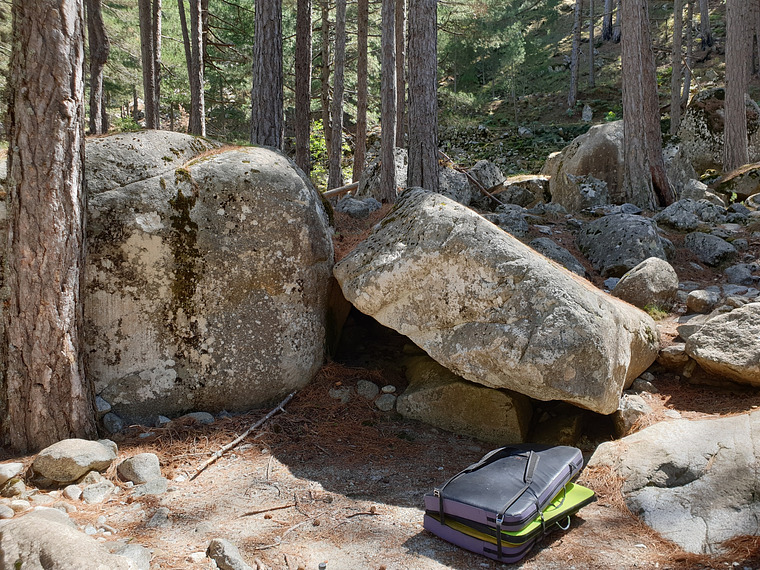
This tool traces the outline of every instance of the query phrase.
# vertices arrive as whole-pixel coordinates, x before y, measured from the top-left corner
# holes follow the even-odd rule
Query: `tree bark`
[[[602,41],[610,41],[613,36],[613,0],[604,0],[604,12],[602,30]]]
[[[437,0],[409,0],[408,26],[409,30],[408,61],[408,74],[409,97],[408,106],[409,150],[408,187],[420,186],[437,193],[439,186],[438,170],[437,111]]]
[[[710,47],[715,43],[712,35],[709,14],[709,0],[699,0],[700,16],[700,37],[703,49]]]
[[[295,160],[297,165],[306,173],[310,173],[310,128],[311,124],[310,111],[311,97],[312,23],[312,0],[298,0],[297,8],[295,70],[295,141],[296,151]]]
[[[333,96],[331,112],[332,120],[331,152],[329,160],[328,179],[327,189],[337,188],[343,185],[342,164],[342,147],[343,111],[345,60],[346,44],[346,0],[337,0],[336,7],[335,52],[335,57],[333,79]]]
[[[155,97],[155,77],[154,66],[155,60],[153,40],[153,33],[151,0],[138,0],[141,53],[142,70],[143,78],[143,91],[145,122],[146,129],[157,129],[156,122]]]
[[[595,87],[595,59],[594,55],[595,45],[594,31],[595,21],[595,17],[594,0],[589,0],[589,15],[590,19],[589,26],[589,78],[588,83],[591,88]]]
[[[683,3],[683,0],[674,0],[674,24],[672,54],[671,98],[670,111],[670,135],[676,135],[680,126],[681,112],[681,101],[682,95],[681,90],[682,64]]]
[[[581,34],[581,19],[583,0],[575,0],[573,35],[570,70],[571,74],[568,98],[568,109],[573,110],[577,101],[578,85],[579,63],[579,58]]]
[[[257,0],[255,14],[255,30],[252,67],[253,73],[252,102],[251,143],[282,149],[283,135],[283,78],[282,55],[282,0]]]
[[[726,11],[726,28],[725,119],[723,165],[724,172],[729,172],[749,162],[747,125],[745,99],[749,83],[749,66],[752,56],[751,42],[750,9],[745,0],[727,0]]]
[[[381,13],[382,19],[382,49],[381,90],[382,95],[381,108],[381,168],[379,197],[383,203],[395,203],[397,184],[395,162],[397,95],[396,65],[395,0],[383,0]]]
[[[201,31],[201,15],[202,9],[201,0],[189,0],[190,16],[190,35],[189,39],[190,53],[190,66],[188,70],[191,92],[191,105],[189,121],[189,131],[191,135],[206,136],[205,112],[204,71],[204,64]]]
[[[686,33],[686,64],[685,68],[681,99],[681,111],[685,108],[689,101],[692,76],[693,56],[693,12],[694,0],[687,0]]]
[[[154,85],[154,100],[155,124],[157,129],[161,129],[160,99],[161,101],[161,76],[162,38],[162,0],[152,0],[152,25],[153,61]]]
[[[9,221],[6,282],[10,292],[5,312],[6,375],[2,400],[7,408],[1,417],[5,442],[17,453],[32,452],[68,437],[92,438],[96,435],[94,413],[94,388],[85,376],[80,341],[82,322],[80,278],[84,263],[85,196],[84,191],[84,12],[82,0],[13,0],[13,42],[10,75],[11,90],[8,195]]]
[[[403,148],[405,142],[406,124],[406,78],[405,73],[406,41],[406,10],[407,12],[406,0],[396,0],[395,11],[396,60],[396,92],[397,96],[396,113],[396,147]]]
[[[623,89],[624,154],[626,158],[624,170],[624,189],[626,200],[646,209],[653,209],[658,205],[668,205],[676,200],[666,176],[662,151],[662,139],[654,57],[651,42],[647,0],[626,0],[622,5],[622,35],[621,50]]]
[[[329,155],[331,151],[330,104],[330,90],[329,86],[330,70],[330,39],[329,0],[323,0],[321,7],[321,58],[322,62],[320,73],[321,88],[320,92],[323,132],[329,161]]]
[[[613,37],[612,39],[614,43],[621,43],[621,22],[622,4],[622,0],[617,0],[617,7],[615,17],[615,23],[613,27]]]
[[[360,178],[366,158],[368,91],[368,37],[369,15],[369,0],[358,0],[357,15],[357,101],[356,138],[352,176],[352,182],[357,182]]]
[[[89,130],[91,134],[103,134],[109,129],[103,122],[104,107],[103,86],[103,70],[108,58],[110,43],[102,16],[102,5],[101,0],[86,0],[88,39],[90,58],[90,87],[89,110]]]

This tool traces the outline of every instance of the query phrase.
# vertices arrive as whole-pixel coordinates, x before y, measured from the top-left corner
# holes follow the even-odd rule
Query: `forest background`
[[[468,167],[482,157],[496,162],[508,174],[538,171],[549,152],[560,149],[595,122],[621,119],[620,44],[605,35],[605,14],[614,25],[618,1],[586,0],[581,5],[578,94],[574,105],[568,106],[573,45],[574,12],[580,0],[441,0],[438,7],[438,84],[440,144],[458,162]],[[252,50],[254,29],[254,0],[208,0],[208,11],[203,20],[206,136],[233,144],[248,144],[250,131]],[[102,0],[103,17],[111,47],[104,73],[104,100],[108,110],[111,132],[139,129],[142,121],[143,85],[138,0]],[[335,5],[316,0],[313,8],[311,174],[316,187],[324,189],[327,181],[327,146],[323,132],[330,101],[330,83],[334,69]],[[190,90],[177,2],[165,0],[162,5],[160,128],[187,131]],[[710,0],[709,28],[718,41],[715,46],[704,46],[699,9],[695,1],[693,20],[685,25],[684,36],[692,41],[698,54],[691,86],[692,92],[711,84],[723,74],[721,38],[725,36],[725,2]],[[344,166],[348,169],[352,161],[357,111],[357,2],[348,2],[344,111]],[[662,106],[666,107],[670,96],[673,31],[673,2],[649,2],[649,10]],[[379,141],[381,42],[380,0],[370,2],[368,49],[368,123],[370,155],[374,141]],[[293,154],[294,63],[295,55],[296,0],[283,0],[284,101],[286,128],[285,151]],[[0,0],[0,90],[5,94],[10,53],[10,0]],[[581,120],[586,105],[594,113],[591,121]],[[6,96],[0,104],[0,123],[5,118]],[[663,121],[663,132],[668,132],[667,109]],[[530,130],[530,136],[517,131],[521,126]]]

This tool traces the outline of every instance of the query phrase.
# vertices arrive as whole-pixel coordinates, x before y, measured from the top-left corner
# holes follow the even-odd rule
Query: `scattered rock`
[[[643,261],[638,265],[624,274],[612,291],[613,295],[633,305],[643,309],[649,306],[667,308],[671,307],[676,298],[679,282],[677,274],[671,265],[665,260],[656,257],[652,257]]]
[[[331,398],[338,400],[343,404],[347,404],[350,400],[352,396],[353,392],[353,388],[346,386],[331,387],[328,394]]]
[[[77,485],[69,485],[64,488],[63,492],[63,496],[67,499],[74,501],[79,500],[82,494],[82,489]]]
[[[528,245],[550,259],[558,263],[567,269],[583,277],[586,273],[585,269],[581,263],[565,248],[559,245],[550,238],[535,238]]]
[[[711,312],[717,306],[720,301],[720,296],[718,292],[697,289],[688,293],[686,300],[687,309],[692,312],[703,314]]]
[[[379,394],[380,390],[378,386],[374,383],[367,380],[362,379],[357,382],[357,393],[362,397],[368,400],[373,400]]]
[[[166,493],[168,489],[168,480],[162,476],[158,478],[152,479],[143,484],[135,486],[132,490],[132,495],[136,497],[148,495],[160,495]]]
[[[723,194],[730,196],[734,193],[737,201],[743,201],[760,191],[760,163],[754,163],[745,165],[735,170],[723,175],[712,185],[712,189]]]
[[[169,517],[170,511],[167,507],[159,507],[150,519],[146,524],[146,528],[170,528],[172,525],[171,521]]]
[[[760,281],[760,277],[753,275],[754,272],[757,272],[760,267],[757,263],[740,263],[727,267],[724,271],[724,275],[728,283],[749,286],[754,285]],[[732,245],[736,246],[735,241]]]
[[[0,504],[0,519],[10,519],[14,517],[15,511],[9,506],[4,504]]]
[[[91,470],[104,471],[110,466],[116,455],[112,450],[98,442],[79,439],[67,439],[56,443],[41,451],[34,460],[32,468],[35,473],[59,483],[69,483],[77,480]]]
[[[439,170],[439,193],[465,206],[470,204],[473,194],[471,189],[470,182],[465,173],[449,168],[441,167]]]
[[[410,385],[398,399],[397,410],[402,416],[424,422],[437,427],[499,445],[525,442],[532,412],[530,400],[521,394],[505,390],[496,390],[464,380],[427,356],[416,356],[406,360],[406,375]]]
[[[373,212],[381,208],[383,204],[374,198],[359,199],[349,196],[344,196],[338,203],[335,208],[336,211],[348,214],[351,218],[363,219],[368,217]]]
[[[25,512],[31,508],[31,504],[28,500],[22,499],[16,499],[11,501],[9,505],[12,510],[17,513],[20,512]]]
[[[734,246],[723,239],[714,235],[707,234],[700,232],[692,232],[685,237],[684,246],[696,254],[700,261],[710,266],[716,266],[735,257],[738,253]]]
[[[335,274],[347,299],[361,311],[405,335],[442,365],[468,380],[491,387],[510,389],[541,400],[562,399],[605,414],[617,410],[620,392],[655,360],[659,344],[655,324],[647,314],[601,293],[571,273],[561,269],[467,209],[439,195],[420,189],[410,189],[402,195],[393,214],[335,268]]]
[[[214,561],[220,570],[254,570],[243,559],[237,547],[227,539],[216,538],[210,541],[206,554]]]
[[[103,481],[85,486],[82,490],[82,500],[88,504],[95,504],[104,502],[113,491],[115,487],[114,484],[107,480],[103,480]]]
[[[150,570],[150,563],[152,556],[150,550],[141,545],[134,543],[129,543],[118,549],[114,553],[114,554],[125,557],[133,562],[136,570]]]
[[[184,415],[180,417],[180,420],[186,419],[190,419],[201,425],[208,425],[213,424],[215,420],[213,415],[207,412],[192,412]]]
[[[380,164],[382,160],[378,157],[369,162],[364,169],[360,177],[358,190],[355,193],[355,197],[360,199],[371,198],[378,200],[382,199],[380,192],[380,179],[381,172]],[[402,148],[395,148],[394,153],[396,172],[396,183],[402,193],[407,188],[408,156],[406,149]]]
[[[122,431],[125,425],[124,420],[119,417],[119,416],[112,412],[108,412],[103,416],[102,421],[103,426],[109,434],[116,434]]]
[[[142,484],[162,476],[158,457],[152,453],[142,453],[126,459],[119,464],[117,470],[121,477],[136,484]]]
[[[577,241],[581,252],[588,257],[594,267],[604,277],[619,277],[650,257],[655,257],[665,260],[666,256],[656,225],[646,217],[621,213],[602,217],[585,224],[578,234]]]
[[[15,477],[21,473],[24,467],[22,463],[14,462],[8,463],[0,464],[0,486],[5,484],[9,480]]]
[[[107,413],[111,411],[111,405],[105,400],[101,396],[96,396],[95,405],[96,403],[96,414],[98,419],[101,420]]]
[[[755,531],[760,508],[756,498],[760,492],[760,482],[756,476],[760,451],[754,442],[760,441],[760,412],[738,416],[694,421],[681,419],[656,424],[618,441],[605,443],[599,446],[589,462],[590,466],[607,466],[624,479],[623,492],[628,507],[665,538],[671,540],[690,553],[719,553],[723,541]]]
[[[637,421],[648,414],[652,413],[652,409],[640,395],[625,394],[621,397],[619,408],[613,415],[613,420],[617,436],[622,437],[630,433]]]
[[[380,410],[384,412],[388,412],[393,410],[396,404],[397,397],[395,395],[386,393],[379,396],[375,401],[375,406]]]

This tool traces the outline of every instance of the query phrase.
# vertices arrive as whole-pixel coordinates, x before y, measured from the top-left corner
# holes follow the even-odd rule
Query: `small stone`
[[[85,503],[90,504],[102,503],[112,492],[115,486],[110,481],[104,480],[103,481],[85,486],[82,492],[82,498]]]
[[[113,453],[114,459],[118,454],[118,446],[113,440],[109,439],[101,439],[97,441],[99,443],[108,449]]]
[[[357,382],[357,391],[360,396],[368,400],[372,400],[379,394],[380,390],[376,384],[372,382],[367,380],[362,379]]]
[[[55,498],[47,494],[43,493],[39,493],[32,495],[31,500],[32,504],[36,506],[46,506],[50,505],[55,502]]]
[[[86,535],[91,536],[95,535],[98,532],[95,526],[90,523],[88,523],[83,530]]]
[[[198,423],[202,425],[206,425],[213,424],[215,420],[212,414],[205,412],[194,412],[183,415],[180,419],[185,419],[190,418],[194,420]]]
[[[146,528],[168,528],[171,526],[171,522],[169,519],[169,509],[165,507],[160,507],[146,524]]]
[[[29,501],[21,499],[12,500],[9,506],[15,512],[23,512],[28,510],[31,508],[31,504]]]
[[[95,405],[96,403],[96,414],[98,419],[100,419],[107,413],[111,411],[111,405],[105,400],[101,396],[96,396]]]
[[[103,426],[109,433],[114,434],[121,432],[124,428],[124,421],[118,416],[112,412],[108,412],[103,416],[102,421]]]
[[[611,291],[617,285],[620,280],[620,278],[610,277],[605,280],[603,284],[605,288]]]
[[[15,462],[11,463],[0,464],[0,485],[4,485],[7,481],[20,474],[23,469],[23,464]]]
[[[156,421],[156,426],[154,427],[160,427],[158,428],[164,427],[169,424],[173,421],[169,418],[165,416],[161,415],[159,415]]]
[[[376,407],[381,411],[388,412],[394,409],[396,401],[396,396],[392,394],[385,393],[378,398],[375,402]]]
[[[396,387],[392,385],[386,385],[382,387],[382,392],[385,394],[392,394],[396,392]]]
[[[125,545],[114,552],[114,554],[126,557],[133,562],[137,570],[150,570],[151,553],[150,550],[143,546],[135,543],[131,543]]]
[[[205,552],[195,552],[190,554],[187,558],[188,561],[197,564],[203,563],[206,560],[207,556]]]
[[[689,293],[686,303],[687,307],[690,311],[703,314],[708,313],[713,310],[720,300],[720,297],[718,293],[712,291],[702,290],[696,290]]]
[[[653,385],[651,381],[645,380],[643,376],[636,379],[632,384],[631,389],[635,392],[646,392],[654,394],[658,392],[657,388]]]
[[[12,497],[19,496],[26,492],[26,485],[19,479],[10,479],[2,491],[2,497]]]
[[[220,569],[227,570],[253,570],[244,560],[237,547],[232,543],[226,539],[214,538],[210,543],[206,552],[208,557],[212,558]]]
[[[168,491],[168,480],[163,477],[158,477],[160,478],[153,479],[143,484],[135,486],[132,493],[135,497],[147,495],[159,495]]]
[[[352,393],[352,389],[350,387],[342,386],[337,386],[339,387],[334,387],[329,390],[328,395],[333,399],[339,400],[342,404],[346,404],[350,401]]]
[[[99,472],[95,471],[90,471],[81,479],[80,479],[79,483],[86,486],[87,485],[98,483],[104,480],[104,478]]]
[[[63,496],[67,499],[74,501],[79,500],[82,494],[82,491],[80,487],[76,485],[69,485],[63,489]]]
[[[136,484],[142,484],[161,477],[161,471],[158,457],[152,453],[142,453],[126,459],[119,464],[117,470],[120,476],[127,481],[131,481]]]
[[[664,414],[667,418],[674,419],[679,419],[681,418],[681,414],[677,411],[675,410],[669,409],[664,412]]]
[[[10,507],[9,506],[0,504],[0,519],[9,519],[14,517],[15,511]]]

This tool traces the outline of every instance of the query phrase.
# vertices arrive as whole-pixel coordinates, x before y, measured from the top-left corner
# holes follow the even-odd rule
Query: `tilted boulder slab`
[[[621,391],[656,359],[659,343],[655,325],[647,314],[610,296],[531,249],[470,210],[442,196],[418,188],[404,192],[395,209],[361,245],[334,267],[334,273],[347,299],[360,310],[411,339],[439,363],[465,379],[495,388],[507,388],[540,400],[564,400],[607,415],[616,411]]]
[[[327,219],[316,191],[284,155],[262,148],[241,148],[221,151],[166,169],[141,169],[146,175],[127,179],[119,170],[120,152],[99,148],[100,163],[88,150],[87,176],[97,169],[100,178],[89,194],[85,300],[85,345],[89,353],[88,373],[95,380],[96,390],[120,416],[131,421],[201,409],[207,411],[242,410],[261,405],[308,383],[324,360],[328,296],[333,254]],[[168,148],[150,154],[148,159],[170,162],[176,142]],[[113,183],[106,183],[105,172],[113,172]],[[111,138],[98,139],[98,145],[108,146]]]
[[[760,386],[760,303],[750,303],[727,313],[711,318],[687,338],[685,352],[698,363],[707,372],[717,377],[755,386]]]
[[[589,461],[589,467],[609,467],[613,473],[623,479],[623,493],[628,508],[664,537],[691,553],[715,553],[720,551],[722,542],[741,535],[757,535],[760,531],[760,501],[760,480],[757,475],[760,464],[760,412],[735,416],[695,421],[683,419],[661,422],[620,440],[601,444]]]

